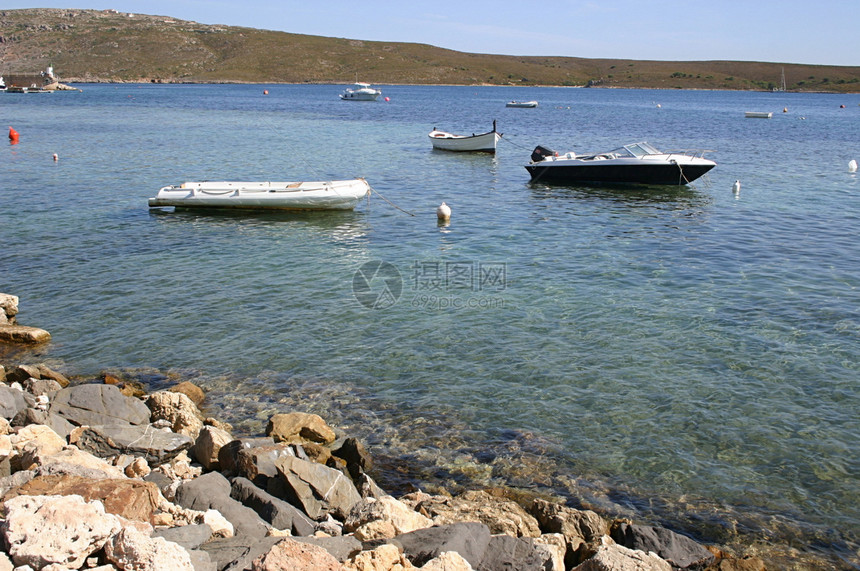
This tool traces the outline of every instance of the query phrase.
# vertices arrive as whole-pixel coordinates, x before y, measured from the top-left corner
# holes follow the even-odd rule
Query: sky
[[[742,0],[648,0],[436,0],[429,2],[414,0],[105,0],[27,1],[3,0],[0,9],[43,8],[114,9],[125,12],[161,15],[208,24],[220,24],[322,36],[379,41],[423,43],[463,52],[529,56],[560,56],[619,59],[681,61],[724,60],[860,66],[860,4],[855,0]]]

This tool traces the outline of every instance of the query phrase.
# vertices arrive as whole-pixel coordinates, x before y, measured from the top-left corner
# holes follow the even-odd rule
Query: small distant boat
[[[495,153],[497,143],[503,135],[496,131],[496,121],[493,121],[493,127],[492,131],[480,134],[464,135],[457,135],[442,131],[435,128],[428,135],[433,147],[437,149],[450,151],[481,152]]]
[[[156,196],[148,200],[149,207],[170,207],[216,209],[287,210],[352,210],[362,198],[370,192],[371,188],[364,178],[358,179],[306,182],[186,182],[180,185],[165,186],[159,190]]]
[[[0,76],[0,91],[5,91],[6,89],[5,81],[3,77],[4,76]]]
[[[684,185],[697,179],[716,166],[715,162],[701,156],[707,151],[661,152],[647,142],[640,142],[623,146],[608,152],[590,155],[570,153],[561,155],[550,149],[540,146],[536,147],[531,156],[531,162],[525,167],[531,175],[532,182],[551,182],[565,184],[581,183],[598,184],[625,184]]]
[[[531,101],[518,101],[514,100],[507,103],[505,107],[514,108],[533,108],[538,106],[538,102],[533,100]]]
[[[376,101],[382,93],[381,90],[372,88],[369,83],[356,82],[352,88],[347,88],[340,96],[341,100],[362,101]]]
[[[762,112],[749,111],[745,112],[745,118],[766,118],[768,119],[772,117],[773,113],[771,112]]]

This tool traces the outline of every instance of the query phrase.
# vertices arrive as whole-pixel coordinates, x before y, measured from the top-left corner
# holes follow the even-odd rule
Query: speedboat
[[[507,103],[505,107],[514,108],[533,108],[538,106],[538,102],[533,100],[531,101],[518,101],[514,100]]]
[[[496,132],[496,122],[493,120],[493,127],[492,131],[480,134],[464,135],[458,135],[439,130],[434,127],[432,131],[428,135],[432,144],[433,148],[450,151],[463,151],[495,153],[497,143],[503,134]]]
[[[352,88],[347,88],[340,96],[341,100],[364,101],[376,101],[382,93],[381,90],[375,89],[373,88],[367,83],[356,82]]]
[[[605,153],[577,155],[571,152],[560,155],[547,147],[537,146],[531,156],[531,162],[524,167],[530,172],[532,182],[612,184],[684,185],[697,179],[716,166],[716,162],[703,158],[704,151],[661,152],[647,142],[640,142],[623,146]]]
[[[372,190],[364,178],[357,179],[310,182],[186,182],[179,185],[172,185],[161,188],[155,197],[148,199],[149,207],[171,207],[214,209],[295,210],[353,210],[358,202]]]

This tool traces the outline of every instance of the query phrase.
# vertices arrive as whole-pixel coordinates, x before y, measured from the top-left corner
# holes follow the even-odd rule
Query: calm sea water
[[[69,373],[91,375],[108,368],[129,371],[152,382],[189,377],[210,392],[209,410],[247,433],[260,433],[269,414],[294,408],[316,412],[371,446],[384,485],[513,485],[570,499],[573,504],[670,526],[704,541],[777,553],[787,565],[805,558],[817,565],[857,568],[860,530],[860,308],[860,181],[846,166],[860,155],[860,96],[737,92],[382,86],[389,102],[361,103],[338,101],[339,86],[222,86],[84,85],[81,93],[0,96],[3,124],[15,126],[21,142],[0,152],[0,290],[21,296],[20,322],[49,329],[54,342],[28,358],[56,363]],[[532,185],[523,166],[536,143],[561,151],[598,152],[641,139],[664,149],[705,148],[719,164],[708,177],[687,188],[614,189]],[[349,213],[231,215],[150,211],[145,201],[163,185],[192,180],[312,180],[365,176],[378,194]],[[458,133],[488,131],[494,118],[504,136],[495,158],[432,151],[426,136],[433,126]],[[396,288],[373,310],[354,296],[355,273],[368,262],[387,268],[369,284],[371,293]],[[450,225],[437,225],[434,208],[444,200],[454,209]],[[538,99],[538,109],[506,109],[510,99]],[[749,110],[775,112],[771,120],[744,119]]]

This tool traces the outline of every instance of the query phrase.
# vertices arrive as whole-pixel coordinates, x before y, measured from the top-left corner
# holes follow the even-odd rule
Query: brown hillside
[[[822,66],[782,63],[711,61],[671,62],[574,58],[568,57],[526,57],[463,53],[423,44],[367,41],[295,34],[247,28],[201,24],[167,17],[106,11],[61,9],[0,10],[0,74],[40,71],[52,63],[62,82],[149,82],[350,83],[357,78],[379,84],[544,85],[700,89],[770,90],[778,84],[783,69],[789,91],[860,92],[860,67]]]

